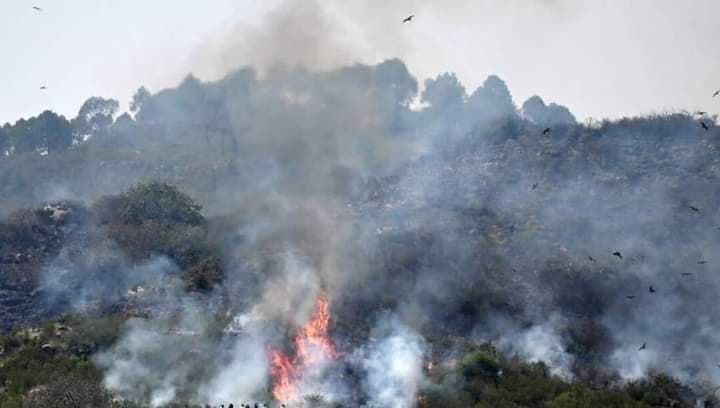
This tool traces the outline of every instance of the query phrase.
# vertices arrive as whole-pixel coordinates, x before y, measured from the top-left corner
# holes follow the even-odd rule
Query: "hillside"
[[[720,196],[720,132],[713,118],[682,112],[578,123],[568,108],[532,97],[518,108],[504,82],[493,75],[470,94],[451,73],[426,81],[422,90],[399,59],[372,66],[357,65],[321,73],[283,66],[261,75],[243,68],[216,82],[204,83],[190,76],[177,87],[154,93],[139,89],[129,114],[117,115],[117,102],[90,98],[75,119],[59,118],[52,112],[4,126],[0,135],[0,192],[4,217],[0,225],[0,362],[0,406],[41,406],[70,392],[81,406],[162,406],[278,400],[306,406],[608,407],[717,406],[719,317],[715,297],[720,281],[712,272],[720,260],[714,250],[720,242],[720,219],[715,204]]]

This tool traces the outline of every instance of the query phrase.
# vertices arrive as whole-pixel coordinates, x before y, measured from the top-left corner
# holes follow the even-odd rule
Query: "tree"
[[[562,125],[560,124],[570,125],[574,124],[576,121],[574,116],[566,107],[552,103],[548,105],[538,96],[532,96],[522,105],[522,112],[524,117],[541,126]]]
[[[474,123],[480,123],[513,117],[516,115],[516,109],[513,103],[511,94],[505,82],[495,75],[491,75],[485,81],[482,86],[477,88],[470,96],[467,101],[470,114]]]
[[[74,140],[82,141],[93,136],[104,134],[113,123],[113,118],[119,107],[119,103],[115,100],[98,97],[92,97],[85,101],[80,109],[77,117],[73,121]]]
[[[49,153],[64,150],[72,146],[73,141],[72,136],[72,129],[69,121],[62,116],[48,110],[37,116],[27,120],[21,119],[12,126],[9,132],[16,153],[26,153],[36,151],[45,151]]]
[[[0,127],[0,158],[3,158],[7,155],[9,150],[11,146],[9,136],[6,130],[5,129]]]
[[[430,105],[434,109],[440,111],[450,109],[459,110],[466,97],[466,90],[457,78],[455,74],[449,73],[445,73],[438,76],[434,79],[427,79],[425,82],[425,89],[422,93],[422,100]]]
[[[132,100],[130,104],[130,111],[137,115],[139,113],[140,113],[146,102],[150,100],[152,96],[150,92],[142,85],[136,92],[133,96]]]
[[[48,153],[64,150],[72,146],[73,141],[71,124],[66,118],[51,111],[44,111],[38,118],[32,130],[39,133],[38,137],[42,144],[42,148],[47,149]]]
[[[196,203],[188,196],[173,186],[165,183],[157,182],[148,182],[132,187],[123,197],[122,212],[121,216],[124,222],[131,224],[138,224],[144,221],[154,220],[194,225],[204,224],[204,219],[200,212],[202,206]]]

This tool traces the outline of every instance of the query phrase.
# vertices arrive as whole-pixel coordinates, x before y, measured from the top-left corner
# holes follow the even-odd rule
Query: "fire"
[[[328,334],[328,330],[330,318],[329,301],[325,295],[321,294],[316,301],[315,309],[309,321],[299,329],[294,339],[295,357],[292,359],[281,351],[270,347],[269,352],[273,382],[272,393],[278,401],[286,403],[297,397],[297,389],[303,375],[309,368],[325,361],[335,359],[336,353],[333,343]]]
[[[296,394],[296,388],[293,379],[295,372],[295,368],[291,360],[284,354],[278,350],[270,349],[271,374],[274,382],[272,390],[273,394],[278,401],[287,402]]]

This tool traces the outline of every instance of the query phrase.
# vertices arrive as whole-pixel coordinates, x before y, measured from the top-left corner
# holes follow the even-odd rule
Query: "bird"
[[[588,259],[592,262],[596,262],[596,261],[592,256],[588,256]]]
[[[539,184],[540,183],[534,183],[531,188],[531,190],[536,190]]]
[[[689,276],[693,275],[693,273],[686,272],[681,274],[683,275],[681,276]]]
[[[42,86],[41,85],[40,90],[45,90],[48,88],[46,86]]]
[[[633,295],[627,295],[626,298],[631,299],[633,299],[637,296]]]
[[[655,293],[656,291],[651,284],[649,287],[649,292],[651,293]]]
[[[42,9],[41,8],[37,6],[35,6],[31,7],[36,11],[42,11]]]
[[[413,20],[414,16],[415,15],[411,15],[407,17],[402,21],[402,23],[411,22]]]
[[[611,254],[617,257],[621,260],[623,259],[622,254],[618,251],[616,252],[614,252]]]
[[[719,94],[720,96],[720,90],[716,91],[713,95],[713,98],[718,96]]]
[[[705,131],[709,131],[709,127],[707,125],[704,121],[702,121],[700,122],[702,127]]]
[[[637,350],[640,351],[645,350],[646,348],[646,343],[642,343],[644,344]]]
[[[515,273],[517,273],[518,272],[516,268],[511,268],[511,270]]]
[[[697,261],[697,264],[703,265],[706,264],[706,261],[702,260],[701,261]]]
[[[543,133],[543,135],[550,133],[551,129],[550,127],[546,128],[545,128],[542,133]]]
[[[699,212],[700,211],[699,208],[698,208],[694,206],[690,205],[689,208],[690,209],[695,212]]]

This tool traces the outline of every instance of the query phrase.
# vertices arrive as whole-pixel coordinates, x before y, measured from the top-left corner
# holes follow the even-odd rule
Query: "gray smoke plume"
[[[371,396],[370,406],[408,408],[416,406],[418,391],[422,385],[424,379],[423,366],[425,351],[424,339],[416,333],[394,319],[380,321],[373,336],[375,339],[355,354],[367,372],[365,387],[368,395]]]

